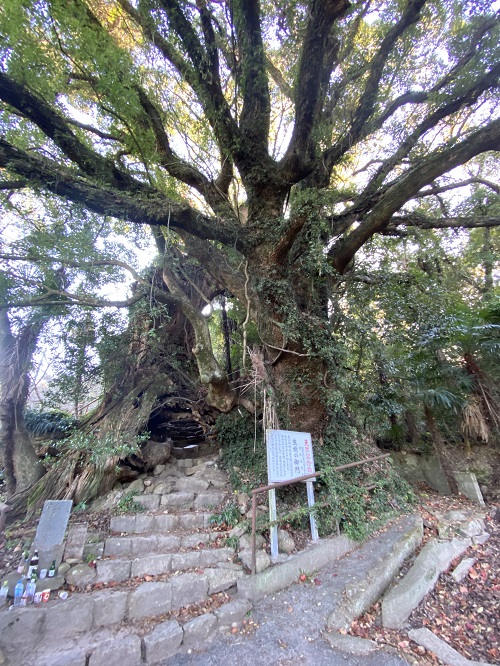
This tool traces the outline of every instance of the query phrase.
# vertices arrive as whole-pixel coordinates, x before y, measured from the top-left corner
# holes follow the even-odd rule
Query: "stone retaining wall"
[[[133,620],[165,613],[205,598],[209,585],[209,577],[195,574],[185,574],[168,583],[144,583],[132,591],[100,591],[82,598],[51,602],[39,608],[32,607],[16,609],[0,613],[0,662],[8,666],[31,665],[31,657],[35,666],[84,666],[90,653],[89,666],[136,666],[143,663],[153,664],[175,653],[182,645],[193,648],[205,643],[216,631],[242,619],[253,606],[248,600],[238,599],[222,606],[213,612],[196,618],[182,626],[174,619],[158,624],[151,633],[141,638],[133,633],[124,634],[117,626],[126,619]],[[112,629],[108,634],[98,634],[103,628]]]

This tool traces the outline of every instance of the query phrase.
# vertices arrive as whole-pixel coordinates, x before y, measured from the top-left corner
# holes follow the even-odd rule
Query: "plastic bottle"
[[[28,602],[28,588],[30,584],[31,583],[27,582],[26,586],[23,592],[20,602],[20,606],[24,607],[27,606]]]
[[[7,603],[8,587],[8,581],[4,581],[1,588],[0,589],[0,607],[6,604]]]
[[[22,597],[23,596],[24,588],[23,580],[21,578],[17,583],[15,587],[14,596],[14,606],[20,606]]]
[[[29,604],[33,603],[36,590],[36,580],[37,582],[36,572],[32,572],[31,580],[27,582],[26,588],[27,594],[27,603]]]

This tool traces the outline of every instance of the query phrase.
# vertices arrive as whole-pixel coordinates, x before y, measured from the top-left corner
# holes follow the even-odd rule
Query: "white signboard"
[[[268,482],[272,483],[290,480],[315,473],[311,436],[309,433],[278,430],[267,430],[267,448]]]

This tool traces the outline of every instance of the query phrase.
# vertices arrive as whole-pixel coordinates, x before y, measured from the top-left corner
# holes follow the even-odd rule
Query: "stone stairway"
[[[171,464],[158,466],[152,475],[130,485],[140,492],[132,499],[146,508],[146,512],[113,516],[110,523],[110,534],[104,542],[102,558],[97,560],[95,570],[84,564],[67,571],[66,580],[75,590],[67,600],[57,598],[41,605],[13,609],[0,613],[0,663],[11,666],[132,666],[156,664],[179,651],[199,648],[218,631],[242,620],[253,604],[246,599],[231,599],[238,578],[245,576],[242,564],[234,562],[235,549],[224,544],[226,535],[213,529],[210,518],[228,498],[226,475],[211,465],[210,459],[179,459]],[[188,621],[177,619],[189,605]]]

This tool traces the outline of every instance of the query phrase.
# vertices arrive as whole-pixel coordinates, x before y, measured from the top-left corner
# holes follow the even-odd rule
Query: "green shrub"
[[[139,494],[138,491],[129,491],[119,499],[116,509],[118,513],[131,513],[142,512],[145,510],[143,506],[137,502],[134,499],[137,494]]]
[[[63,436],[69,435],[78,422],[72,415],[66,412],[54,409],[46,411],[41,410],[27,409],[24,415],[25,423],[26,427],[31,434],[35,436],[62,435]]]
[[[240,522],[241,518],[241,515],[238,507],[233,504],[228,504],[220,513],[214,514],[209,518],[209,523],[213,525],[218,525],[220,526],[225,525],[231,528]]]
[[[219,416],[216,422],[216,427],[218,442],[222,448],[221,465],[228,473],[231,485],[235,490],[247,492],[258,485],[263,485],[267,483],[267,471],[266,451],[261,428],[257,428],[256,436],[254,417],[235,409],[232,413]]]

